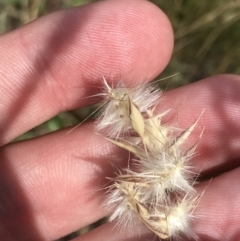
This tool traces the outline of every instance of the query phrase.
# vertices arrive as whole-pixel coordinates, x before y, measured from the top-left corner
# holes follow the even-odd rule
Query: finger
[[[240,101],[240,77],[232,75],[217,75],[187,86],[170,91],[165,92],[159,104],[159,111],[170,109],[176,110],[171,114],[176,118],[174,119],[167,120],[183,129],[187,128],[203,113],[195,129],[188,140],[188,145],[189,147],[197,141],[203,130],[204,130],[202,138],[199,140],[195,156],[192,159],[193,165],[197,167],[197,170],[201,170],[202,175],[206,176],[207,175],[211,176],[216,175],[224,171],[230,170],[240,165],[239,159],[240,137],[240,109],[239,105]]]
[[[115,223],[106,223],[89,232],[79,237],[72,240],[73,241],[87,241],[89,240],[102,241],[102,240],[107,241],[150,241],[148,240],[156,241],[160,239],[158,238],[145,227],[140,223],[132,224],[131,222],[127,228],[127,226],[123,228],[123,227],[118,226],[117,227]]]
[[[197,218],[194,227],[201,240],[211,241],[216,240],[222,240],[222,236],[227,241],[233,241],[238,240],[240,232],[239,228],[240,216],[240,207],[239,209],[240,195],[239,191],[240,185],[240,167],[233,170],[215,178],[210,181],[205,182],[199,185],[198,190],[200,194],[203,192],[200,202],[196,211],[196,216]]]
[[[171,55],[173,44],[173,36],[171,26],[166,16],[155,6],[147,1],[128,0],[120,1],[105,1],[87,5],[77,8],[51,14],[29,24],[0,38],[0,63],[0,88],[3,93],[0,98],[0,109],[2,117],[0,123],[1,143],[5,143],[10,140],[61,112],[85,105],[89,102],[89,98],[84,98],[96,93],[97,87],[101,86],[102,75],[110,81],[116,82],[122,79],[128,84],[133,84],[144,79],[150,79],[157,75],[167,64]]]
[[[67,135],[68,130],[64,130],[32,140],[16,143],[3,147],[0,154],[1,160],[0,167],[0,201],[1,205],[0,214],[0,223],[4,225],[0,234],[0,240],[9,240],[5,237],[14,237],[14,240],[54,240],[72,232],[77,229],[92,223],[106,215],[107,211],[102,204],[107,182],[105,176],[112,176],[113,169],[110,162],[113,162],[119,166],[118,162],[123,162],[124,156],[127,160],[127,154],[122,153],[122,151],[114,147],[95,134],[91,124],[85,124],[84,126]]]
[[[0,189],[6,198],[3,205],[5,212],[1,217],[7,220],[8,230],[13,226],[12,234],[16,233],[18,238],[20,233],[30,229],[40,234],[44,234],[48,241],[62,236],[99,219],[107,214],[107,210],[102,205],[104,194],[103,188],[106,183],[105,177],[112,176],[114,169],[109,162],[113,162],[118,168],[127,163],[128,155],[96,135],[91,124],[86,124],[67,135],[67,130],[57,132],[29,141],[12,144],[3,148],[1,154],[0,181],[3,185]],[[209,106],[208,111],[204,113],[205,117],[201,120],[200,127],[194,134],[198,137],[203,126],[209,125],[210,130],[203,137],[201,142],[207,142],[210,146],[199,146],[196,159],[201,155],[202,163],[208,158],[209,153],[214,153],[211,162],[216,166],[224,164],[218,153],[219,149],[230,142],[232,137],[228,135],[228,131],[233,132],[240,127],[237,121],[226,127],[226,120],[217,118],[215,111],[216,106],[212,104],[213,99],[223,95],[226,85],[224,78],[232,89],[228,89],[231,99],[239,90],[239,81],[233,76],[218,76],[180,89],[174,92],[181,102],[181,95],[184,97],[193,94],[199,101],[195,100],[198,106],[191,105],[192,101],[185,109],[179,110],[179,125],[188,126],[198,117],[199,113],[205,106]],[[226,158],[225,165],[232,165],[233,157],[238,158],[240,143],[236,143],[231,149],[225,148],[221,154]],[[239,119],[239,114],[236,110],[239,105],[233,102],[237,99],[230,101],[226,96],[224,105],[233,119]],[[227,135],[214,145],[210,145],[215,139],[220,127],[223,129],[222,135]],[[162,104],[171,102],[173,92],[166,92]],[[205,96],[204,101],[201,94],[212,88],[219,90]],[[12,217],[9,209],[18,211]],[[199,164],[193,159],[194,165]],[[208,147],[208,152],[203,149]],[[191,117],[188,112],[192,113]]]

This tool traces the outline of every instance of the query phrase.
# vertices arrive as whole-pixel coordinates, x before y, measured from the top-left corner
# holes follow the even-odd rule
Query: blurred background
[[[174,29],[175,37],[175,46],[173,55],[170,63],[161,75],[155,79],[163,78],[178,73],[178,74],[170,79],[161,82],[161,87],[171,89],[193,82],[208,76],[224,73],[240,74],[240,0],[201,0],[150,0],[157,5],[167,14],[171,21]],[[1,34],[12,30],[50,12],[90,3],[97,1],[91,0],[0,0],[0,32]],[[17,138],[19,140],[36,137],[80,122],[94,111],[94,106],[68,112],[62,113],[43,124]],[[60,240],[67,240],[89,230],[99,224],[95,224]]]

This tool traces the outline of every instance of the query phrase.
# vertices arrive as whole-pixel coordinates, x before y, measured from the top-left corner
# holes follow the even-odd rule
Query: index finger
[[[114,82],[122,78],[128,84],[143,80],[150,76],[152,78],[160,72],[166,65],[171,55],[173,44],[173,38],[171,26],[166,16],[155,6],[146,1],[125,0],[121,1],[104,1],[69,10],[53,13],[8,34],[0,38],[0,64],[0,87],[2,94],[0,98],[0,109],[2,116],[0,122],[1,144],[8,142],[20,134],[47,120],[60,112],[86,105],[89,100],[82,98],[93,94],[102,76]]]

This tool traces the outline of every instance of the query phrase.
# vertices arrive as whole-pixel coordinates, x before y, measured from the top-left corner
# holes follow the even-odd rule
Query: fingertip
[[[111,1],[112,6],[111,7],[108,1],[109,8],[115,9],[118,14],[117,27],[115,24],[115,32],[109,35],[110,40],[116,47],[111,49],[121,49],[114,57],[118,60],[115,73],[120,73],[121,77],[127,82],[139,82],[139,80],[147,79],[148,80],[152,79],[160,73],[166,66],[170,60],[173,48],[173,32],[171,24],[167,16],[155,5],[150,2],[146,1],[131,0],[117,1]],[[106,77],[114,78],[113,76],[109,76],[109,72],[103,71]],[[115,62],[108,63],[107,60],[103,60],[107,66]],[[108,71],[108,67],[104,68]]]
[[[186,129],[200,116],[202,111],[205,110],[199,121],[196,128],[191,135],[189,139],[191,143],[196,142],[204,129],[203,135],[199,142],[196,152],[196,156],[191,160],[198,169],[200,169],[203,176],[217,175],[222,172],[233,169],[238,165],[239,151],[240,143],[239,139],[240,133],[240,126],[239,122],[240,114],[239,108],[240,96],[240,76],[227,74],[212,76],[202,80],[180,88],[165,92],[161,101],[159,104],[159,112],[169,109],[173,109],[172,116],[173,122],[181,128]]]
[[[103,1],[86,5],[71,9],[53,13],[43,17],[6,36],[2,41],[6,45],[11,44],[12,47],[16,46],[15,52],[15,58],[18,53],[16,51],[20,51],[27,65],[33,65],[33,60],[36,60],[36,51],[38,51],[38,59],[39,63],[45,61],[54,77],[61,81],[66,75],[67,71],[71,71],[71,75],[67,72],[68,82],[74,79],[78,78],[78,82],[89,79],[92,81],[100,79],[103,75],[107,78],[119,80],[119,77],[124,78],[127,82],[136,80],[153,78],[159,74],[166,66],[171,56],[173,47],[173,31],[169,19],[157,6],[150,2],[141,0],[112,0],[110,1]]]

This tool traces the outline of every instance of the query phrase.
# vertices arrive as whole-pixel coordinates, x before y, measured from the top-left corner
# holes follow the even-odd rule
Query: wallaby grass
[[[240,35],[239,29],[240,17],[240,0],[215,0],[209,1],[205,0],[201,1],[195,0],[150,0],[159,6],[168,16],[172,23],[175,35],[175,46],[172,58],[168,66],[157,79],[169,76],[175,73],[180,73],[169,80],[161,82],[161,87],[171,89],[193,82],[211,75],[225,73],[240,74],[240,43],[239,39]],[[41,16],[51,12],[96,1],[92,0],[57,0],[53,1],[43,0],[1,0],[0,5],[0,33],[8,32]],[[73,125],[81,121],[93,111],[95,107],[89,107],[82,109],[60,114],[40,126],[35,128],[16,139],[18,140],[32,138],[68,126]],[[92,229],[90,226],[62,240],[67,240],[81,233]]]

